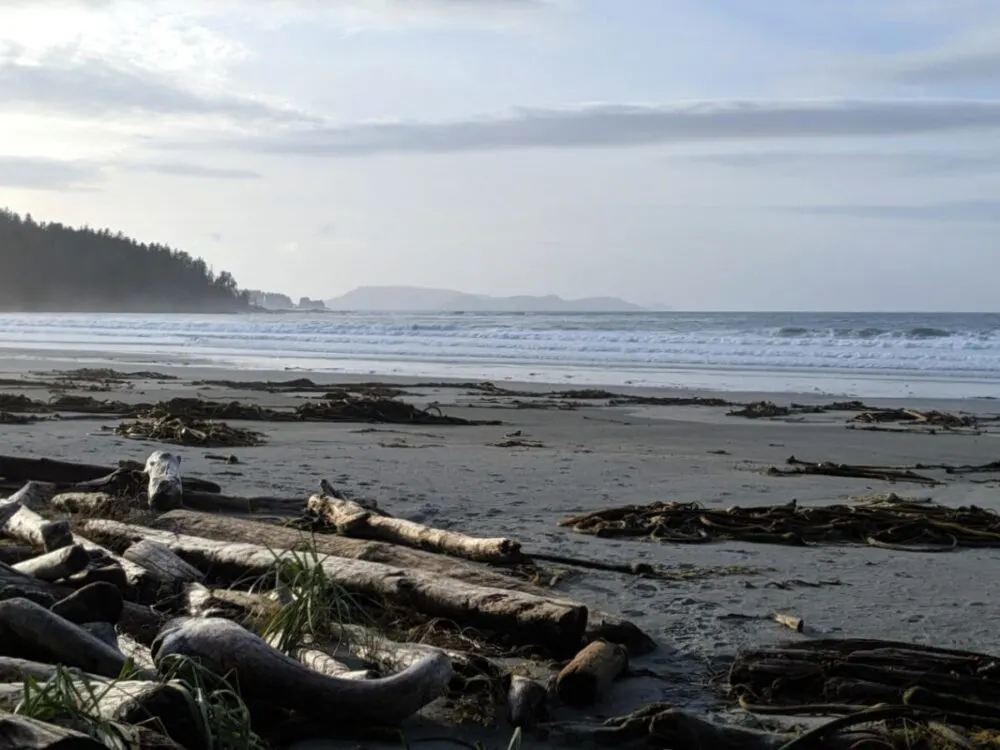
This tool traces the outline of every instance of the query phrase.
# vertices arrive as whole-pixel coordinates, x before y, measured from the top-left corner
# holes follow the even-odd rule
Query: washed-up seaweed
[[[728,672],[727,693],[745,708],[758,713],[809,714],[850,714],[880,704],[946,711],[951,723],[968,727],[998,728],[1000,723],[1000,660],[993,655],[883,640],[859,639],[815,639],[744,651],[737,656]]]
[[[444,415],[439,408],[434,406],[422,409],[408,403],[393,399],[349,398],[345,399],[316,402],[307,402],[296,407],[295,414],[303,420],[388,423],[449,425],[498,425],[503,424],[496,420],[472,420]]]
[[[192,420],[236,420],[281,422],[282,421],[295,421],[297,417],[291,412],[278,410],[237,401],[224,402],[186,397],[177,397],[170,400],[153,404],[139,404],[128,410],[128,415],[138,418],[156,420],[175,417]]]
[[[159,442],[189,446],[206,447],[250,447],[263,444],[266,440],[262,433],[246,429],[233,427],[223,422],[200,421],[177,417],[165,417],[157,419],[125,422],[114,429],[117,435],[133,439],[152,440]]]
[[[946,428],[970,428],[978,426],[978,419],[973,415],[964,414],[958,415],[934,410],[925,412],[904,408],[902,409],[885,409],[864,411],[853,417],[850,421],[860,423],[872,424],[895,423],[906,423],[936,426]]]
[[[394,398],[407,394],[403,389],[387,384],[368,382],[345,384],[318,384],[307,378],[301,378],[282,381],[251,381],[209,380],[195,381],[192,385],[216,387],[242,391],[259,391],[271,393],[307,393],[312,392],[325,394],[321,398],[331,399],[357,395],[375,398]]]
[[[838,477],[872,479],[894,482],[908,482],[929,485],[938,485],[940,481],[932,477],[916,473],[912,469],[897,467],[856,465],[830,462],[814,462],[802,461],[791,455],[786,462],[790,468],[770,467],[766,472],[772,476],[818,475]]]
[[[575,532],[603,537],[628,537],[682,543],[701,543],[726,540],[799,546],[822,544],[859,544],[901,551],[922,552],[945,552],[961,547],[1000,547],[1000,514],[973,506],[952,508],[929,502],[912,502],[896,499],[887,501],[825,506],[803,506],[794,501],[788,504],[754,507],[734,507],[724,510],[708,510],[696,503],[659,502],[643,506],[633,505],[599,511],[561,520],[560,526],[571,527]]]

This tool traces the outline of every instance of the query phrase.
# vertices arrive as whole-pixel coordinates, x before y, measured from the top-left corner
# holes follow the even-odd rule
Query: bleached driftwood
[[[74,539],[67,521],[48,521],[31,508],[46,504],[51,495],[51,490],[48,486],[35,482],[27,482],[22,488],[8,498],[0,507],[0,515],[5,505],[19,506],[18,510],[10,516],[0,528],[3,533],[23,543],[50,551],[71,545]]]
[[[113,678],[121,673],[126,661],[123,654],[69,621],[33,602],[21,597],[0,601],[0,647],[7,655],[29,658],[77,667],[85,671]]]
[[[336,659],[324,650],[308,647],[298,647],[290,651],[289,655],[300,663],[319,674],[351,680],[364,680],[377,678],[378,674],[372,670],[366,669],[356,670]]]
[[[484,564],[435,554],[383,542],[350,538],[329,534],[309,534],[286,527],[244,519],[180,510],[164,513],[152,522],[153,528],[180,534],[224,541],[258,544],[271,549],[293,549],[306,547],[324,555],[381,563],[395,567],[445,576],[472,585],[511,590],[558,600],[558,593],[506,574],[501,569],[491,568]],[[633,623],[618,615],[590,609],[584,636],[587,641],[602,639],[624,645],[633,656],[652,652],[656,647],[655,642]]]
[[[385,516],[366,508],[351,500],[322,495],[314,495],[308,499],[308,509],[345,536],[374,539],[467,559],[500,564],[516,562],[521,559],[520,543],[506,538],[476,538],[457,532],[433,528],[407,520]]]
[[[119,503],[113,496],[104,492],[61,492],[54,495],[49,503],[53,509],[66,513],[94,515],[102,515],[107,513]]]
[[[17,571],[47,581],[57,581],[68,577],[85,569],[90,562],[90,557],[82,545],[76,544],[64,547],[24,561],[11,566]]]
[[[626,651],[621,646],[600,641],[596,641],[586,645],[559,674],[556,681],[556,690],[559,697],[565,704],[576,707],[590,706],[606,688],[627,669],[628,659]]]
[[[320,556],[316,563],[322,567],[329,579],[348,590],[412,608],[427,615],[447,617],[460,624],[476,626],[505,634],[514,639],[547,646],[559,653],[577,650],[582,641],[587,618],[587,609],[583,604],[557,601],[515,591],[475,586],[453,579],[432,575],[420,570],[405,570],[375,563]],[[160,542],[200,569],[212,569],[214,575],[269,575],[280,560],[296,559],[297,553],[287,550],[273,550],[250,544],[232,544],[196,537],[181,536],[143,527],[95,519],[84,522],[85,533],[112,545],[121,545],[144,539]]]
[[[169,657],[178,656],[195,660],[219,675],[238,674],[241,695],[251,704],[261,701],[327,720],[362,724],[395,725],[409,717],[446,691],[452,670],[450,662],[441,654],[435,654],[408,669],[389,677],[371,680],[349,680],[325,676],[311,670],[270,646],[260,638],[226,618],[179,618],[172,621],[161,632],[153,646],[153,656],[158,668],[169,668]]]
[[[136,564],[145,569],[156,580],[162,584],[176,588],[188,583],[203,580],[204,574],[193,566],[187,563],[165,546],[156,542],[143,539],[129,546],[123,554],[124,559]]]
[[[0,750],[106,750],[106,745],[82,733],[69,729],[22,716],[0,711]]]
[[[172,453],[165,451],[155,451],[147,459],[145,466],[145,471],[149,479],[147,494],[149,507],[155,510],[163,511],[181,507],[183,500],[183,486],[180,468],[181,458]]]

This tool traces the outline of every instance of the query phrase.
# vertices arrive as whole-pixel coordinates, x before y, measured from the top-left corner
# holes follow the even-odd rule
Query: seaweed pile
[[[924,552],[950,551],[960,547],[1000,547],[1000,514],[973,506],[951,508],[928,502],[894,500],[846,505],[802,506],[793,501],[789,504],[754,507],[733,507],[726,510],[708,510],[696,503],[658,502],[643,506],[633,505],[598,511],[565,519],[559,524],[579,533],[605,537],[628,537],[679,543],[703,543],[720,540],[728,540],[800,546],[822,544],[859,544],[901,551]]]
[[[156,419],[137,420],[120,424],[114,430],[117,435],[131,439],[149,440],[178,445],[200,447],[252,447],[264,444],[266,439],[263,433],[243,428],[232,427],[224,422],[192,420],[180,417],[167,416]]]

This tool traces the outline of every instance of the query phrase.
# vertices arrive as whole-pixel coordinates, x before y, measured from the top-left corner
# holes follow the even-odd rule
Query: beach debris
[[[560,672],[556,680],[556,692],[561,701],[567,705],[575,707],[584,707],[592,705],[614,680],[624,673],[628,665],[628,655],[626,650],[618,645],[599,640],[587,644]]]
[[[511,448],[515,447],[526,448],[544,448],[547,446],[541,441],[519,437],[509,437],[490,444],[492,447]]]
[[[526,676],[514,674],[507,674],[502,681],[506,690],[507,718],[512,727],[530,729],[535,727],[538,723],[548,718],[549,712],[549,690],[538,681]]]
[[[206,422],[183,417],[162,417],[154,419],[142,419],[131,422],[124,422],[114,429],[115,434],[132,439],[155,441],[186,446],[209,447],[251,447],[263,444],[267,440],[262,433],[244,428],[233,427],[224,422]]]
[[[979,424],[976,417],[972,415],[957,415],[939,411],[929,411],[923,412],[912,409],[900,409],[889,409],[867,410],[851,418],[852,422],[872,424],[893,423],[900,422],[921,425],[927,425],[949,429],[974,428]]]
[[[804,627],[804,621],[800,618],[795,616],[782,613],[773,613],[772,618],[775,622],[796,632],[802,632]]]
[[[15,570],[26,575],[31,576],[47,581],[57,581],[71,576],[87,568],[91,559],[82,545],[73,544],[31,558],[11,566]]]
[[[753,507],[735,506],[725,510],[709,510],[696,503],[658,502],[643,506],[632,505],[593,512],[565,519],[559,524],[576,532],[603,537],[626,537],[682,543],[703,543],[715,540],[734,540],[795,546],[854,543],[901,551],[920,552],[946,552],[961,547],[1000,547],[1000,514],[973,506],[952,508],[932,503],[897,500],[846,505],[802,506],[794,501],[789,504]]]
[[[147,495],[147,503],[150,508],[155,510],[164,511],[180,507],[183,499],[183,486],[180,468],[181,458],[175,454],[165,451],[154,451],[147,459],[145,466],[145,473],[148,478]]]
[[[307,503],[308,510],[340,535],[379,540],[452,556],[496,564],[509,564],[522,560],[520,543],[509,538],[476,538],[457,532],[434,528],[403,519],[389,517],[375,510],[363,507],[355,501],[323,494],[311,496]]]
[[[299,419],[307,420],[436,425],[501,425],[499,420],[472,420],[444,415],[439,407],[433,406],[421,409],[411,404],[394,399],[358,397],[350,397],[338,399],[304,403],[295,408],[295,413]]]
[[[769,467],[767,471],[768,475],[775,476],[817,475],[853,478],[874,479],[893,482],[910,482],[928,485],[936,485],[942,483],[938,480],[915,472],[909,468],[857,465],[829,462],[814,462],[802,461],[791,455],[785,463],[792,468]]]
[[[39,420],[37,417],[19,415],[6,411],[0,410],[0,424],[5,425],[24,425],[33,423]]]
[[[771,418],[790,415],[793,412],[791,408],[777,405],[769,401],[760,401],[748,404],[740,409],[727,412],[727,416],[739,416],[752,419],[765,418]]]

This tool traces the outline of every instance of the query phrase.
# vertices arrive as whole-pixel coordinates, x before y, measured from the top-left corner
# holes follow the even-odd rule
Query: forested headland
[[[57,223],[38,223],[29,214],[23,217],[11,210],[0,210],[0,309],[5,311],[50,312],[235,312],[253,309],[247,294],[240,290],[234,277],[225,270],[215,274],[203,260],[164,245],[141,243],[118,232],[70,227]]]

